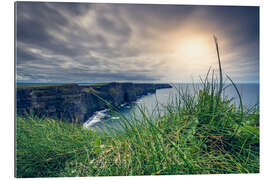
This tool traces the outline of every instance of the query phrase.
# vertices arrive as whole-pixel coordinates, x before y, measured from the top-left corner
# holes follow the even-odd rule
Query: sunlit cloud
[[[46,3],[16,2],[17,12],[17,80],[28,82],[87,82],[122,81],[147,82],[190,82],[199,80],[199,76],[205,74],[210,66],[215,70],[217,66],[216,50],[213,41],[214,34],[218,37],[220,47],[222,64],[225,72],[238,82],[259,82],[259,7],[239,7],[154,5],[109,4],[63,3]]]

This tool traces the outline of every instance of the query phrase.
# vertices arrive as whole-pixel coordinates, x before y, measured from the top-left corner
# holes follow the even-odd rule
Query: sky
[[[49,83],[58,82],[66,83],[97,82],[165,82],[198,82],[200,78],[205,76],[209,68],[217,72],[218,68],[217,56],[213,36],[214,34],[218,39],[222,66],[224,73],[228,74],[235,82],[259,82],[259,7],[235,6],[202,6],[168,5],[112,4],[74,3],[16,2],[16,78],[17,82]]]

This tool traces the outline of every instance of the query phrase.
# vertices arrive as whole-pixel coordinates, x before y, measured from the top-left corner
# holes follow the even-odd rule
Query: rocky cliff
[[[171,86],[167,84],[145,84],[123,83],[107,83],[103,84],[86,85],[80,86],[77,84],[58,85],[30,86],[17,87],[16,95],[17,103],[17,115],[23,115],[30,112],[41,116],[45,116],[70,122],[81,123],[85,122],[95,112],[107,108],[107,104],[102,99],[106,100],[107,102],[116,107],[124,103],[128,103],[134,101],[141,96],[150,93],[155,93],[156,89],[167,88],[171,88]]]

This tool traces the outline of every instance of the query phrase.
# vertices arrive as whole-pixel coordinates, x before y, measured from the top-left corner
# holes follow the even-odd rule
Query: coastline
[[[77,84],[51,84],[29,86],[25,85],[16,89],[17,109],[17,115],[24,115],[31,112],[38,115],[45,115],[54,119],[59,119],[74,123],[84,123],[89,120],[89,117],[93,116],[97,112],[108,108],[108,104],[117,107],[125,103],[129,103],[135,101],[139,98],[144,95],[155,93],[157,89],[172,88],[169,84],[129,83],[114,83],[93,84],[81,86]]]

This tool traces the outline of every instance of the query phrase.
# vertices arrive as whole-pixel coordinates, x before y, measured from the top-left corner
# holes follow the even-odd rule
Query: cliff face
[[[105,84],[81,86],[75,84],[46,86],[17,88],[16,99],[17,97],[17,114],[20,115],[31,112],[41,116],[46,116],[59,119],[70,122],[81,123],[86,121],[95,112],[103,109],[108,107],[101,98],[105,100],[114,106],[118,106],[124,103],[134,101],[139,97],[148,93],[155,93],[156,89],[165,88],[171,88],[171,86],[167,84],[144,84],[122,83],[109,83]]]

